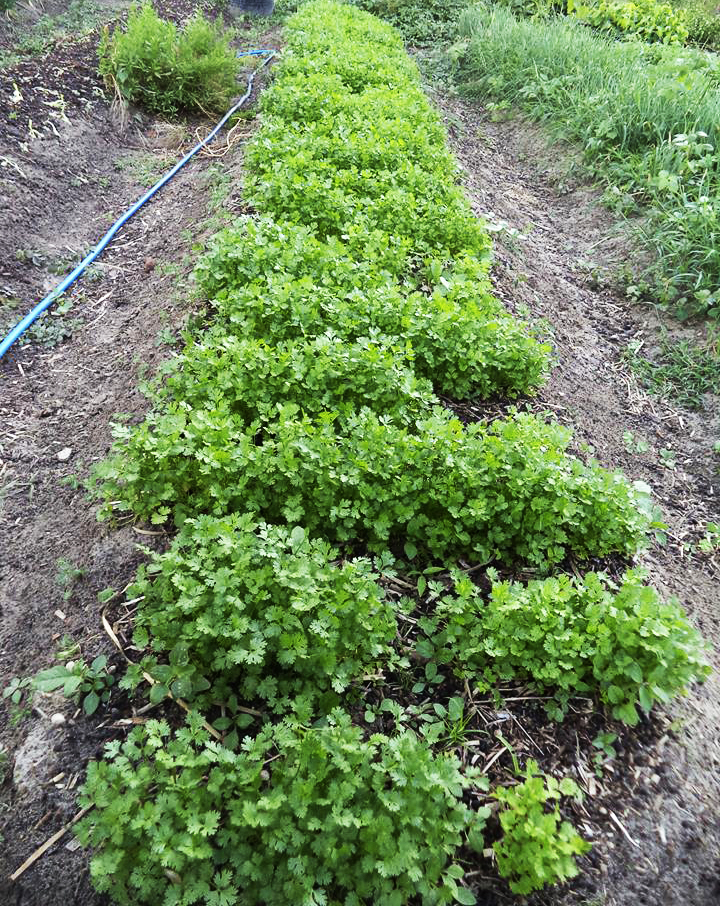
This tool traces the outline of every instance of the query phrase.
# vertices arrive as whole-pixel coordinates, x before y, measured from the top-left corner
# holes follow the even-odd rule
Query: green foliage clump
[[[220,330],[206,334],[188,346],[165,370],[165,382],[155,391],[158,399],[180,401],[195,409],[211,409],[227,401],[234,416],[239,415],[246,424],[258,420],[267,423],[276,419],[281,408],[288,412],[293,405],[303,415],[314,416],[329,410],[345,418],[364,405],[391,421],[409,427],[438,403],[429,382],[415,376],[411,347],[394,346],[382,337],[347,343],[330,333],[308,340],[291,340],[272,345],[259,339],[242,339]]]
[[[173,116],[182,111],[208,112],[226,109],[237,90],[236,79],[240,65],[234,50],[230,46],[230,36],[218,22],[211,22],[198,12],[181,31],[171,22],[160,18],[150,2],[131,7],[125,29],[104,30],[99,49],[100,73],[115,85],[126,100],[135,102],[156,113]]]
[[[95,807],[80,826],[81,841],[96,848],[92,879],[120,904],[234,906],[396,906],[475,902],[454,856],[465,843],[480,849],[488,807],[472,814],[461,799],[470,782],[487,792],[487,782],[408,732],[367,738],[334,705],[351,685],[386,663],[405,668],[409,661],[393,652],[397,617],[368,559],[348,559],[348,550],[377,553],[384,568],[402,546],[411,559],[525,562],[545,571],[568,558],[634,553],[652,522],[646,491],[607,471],[568,455],[569,431],[526,414],[466,427],[438,404],[437,392],[460,398],[526,394],[544,378],[550,351],[500,307],[489,286],[490,240],[462,195],[441,122],[432,112],[397,32],[354,7],[323,1],[305,4],[290,23],[283,60],[263,103],[265,119],[248,151],[250,196],[258,217],[244,218],[214,239],[196,274],[214,320],[205,334],[194,326],[185,349],[151,386],[154,408],[141,424],[119,427],[113,455],[96,472],[106,513],[127,511],[161,525],[173,519],[181,534],[139,574],[131,593],[140,600],[134,641],[152,654],[129,669],[124,685],[131,686],[152,663],[154,702],[171,693],[204,710],[225,743],[211,741],[198,714],[176,734],[154,721],[109,748],[109,761],[90,766],[83,803]],[[580,839],[543,808],[559,789],[531,768],[516,797],[499,792],[504,837],[495,848],[504,875],[528,889],[572,874]],[[641,660],[653,645],[631,641],[646,625],[622,624],[624,649],[609,635],[603,671],[625,695],[626,649]],[[442,604],[430,635],[440,655],[454,619],[466,629],[468,609]],[[261,700],[267,715],[287,720],[240,742],[239,731],[249,726],[246,698]],[[528,662],[539,662],[538,637],[516,609],[513,614]],[[464,703],[457,696],[434,714],[462,724]],[[664,691],[665,675],[658,669],[647,682]],[[18,680],[9,695],[25,694]]]
[[[110,892],[119,906],[212,904],[216,906],[293,906],[318,903],[334,906],[402,906],[412,899],[426,906],[475,900],[461,884],[463,869],[452,861],[457,848],[467,840],[481,850],[485,811],[473,815],[460,799],[470,781],[455,758],[437,757],[409,731],[391,739],[377,734],[367,739],[339,712],[328,726],[306,729],[285,725],[265,730],[236,753],[210,740],[196,717],[190,717],[187,727],[172,735],[166,723],[154,721],[132,731],[126,743],[109,743],[107,760],[91,764],[80,801],[95,808],[79,825],[78,837],[96,850],[90,870],[97,889]],[[471,781],[483,788],[483,777]]]
[[[560,717],[568,697],[579,692],[595,692],[615,717],[630,725],[638,724],[638,705],[647,713],[656,701],[667,702],[694,681],[703,681],[709,673],[704,644],[675,599],[665,603],[655,589],[644,584],[642,574],[630,570],[618,587],[602,574],[588,573],[582,580],[563,576],[527,583],[494,582],[488,601],[482,601],[478,589],[466,578],[457,580],[455,594],[441,598],[433,617],[420,621],[431,641],[420,649],[442,662],[453,663],[464,674],[484,682],[515,680],[530,681],[537,690],[555,692],[557,704],[550,709]]]
[[[463,14],[460,27],[466,39],[457,49],[461,89],[468,94],[494,98],[521,107],[535,117],[552,124],[560,137],[580,143],[589,169],[608,184],[607,199],[626,209],[647,214],[636,238],[652,253],[650,264],[640,272],[635,290],[646,292],[684,318],[706,313],[715,318],[720,311],[720,221],[720,168],[718,161],[720,106],[718,61],[702,51],[633,41],[611,42],[569,17],[542,22],[516,19],[507,9],[478,7]]]
[[[267,111],[276,110],[275,117],[266,122],[248,149],[249,195],[256,207],[286,221],[314,226],[321,238],[346,235],[349,226],[361,224],[366,231],[377,229],[411,240],[415,253],[425,255],[445,248],[451,256],[471,252],[484,256],[488,247],[487,233],[473,215],[457,181],[457,166],[445,148],[438,117],[431,113],[422,92],[417,69],[404,52],[396,32],[373,18],[350,8],[333,7],[331,16],[316,16],[324,10],[315,4],[300,11],[289,34],[288,51],[278,69],[277,83],[268,89],[262,107]],[[334,75],[337,102],[330,101],[330,109],[319,117],[315,105],[308,105],[313,127],[308,131],[294,100],[288,116],[286,79],[312,93],[319,78],[322,91]],[[392,107],[385,107],[383,118],[369,115],[378,112],[378,95],[392,93]],[[279,91],[286,115],[278,115],[274,95]],[[363,42],[347,41],[357,31],[362,32]],[[432,127],[428,137],[421,137],[428,122]]]
[[[658,396],[675,400],[682,405],[692,409],[702,409],[705,395],[711,393],[720,394],[720,339],[713,334],[704,341],[681,339],[663,332],[660,336],[652,359],[642,354],[639,341],[631,343],[624,353],[623,358],[643,386]]]
[[[466,428],[442,409],[417,424],[413,434],[364,409],[336,425],[332,411],[312,420],[281,411],[276,423],[262,430],[262,443],[258,443],[258,424],[247,426],[224,405],[202,411],[178,404],[135,427],[118,427],[119,453],[99,466],[103,494],[117,506],[162,524],[171,516],[180,527],[189,516],[205,513],[257,512],[265,521],[304,526],[310,534],[343,543],[362,538],[373,550],[383,550],[391,539],[407,538],[428,555],[443,560],[457,556],[527,562],[544,566],[560,563],[570,551],[581,557],[635,552],[649,524],[643,497],[621,477],[566,455],[569,431],[527,415]]]
[[[652,42],[656,41],[666,44],[683,45],[688,37],[688,30],[682,9],[674,9],[671,5],[653,0],[600,0],[596,2],[588,3],[583,0],[567,0],[567,11],[582,22],[607,33]]]
[[[330,333],[351,343],[384,343],[407,350],[417,375],[432,382],[437,392],[457,398],[487,397],[500,391],[512,396],[529,391],[545,378],[550,349],[529,335],[526,329],[506,312],[490,292],[485,263],[470,255],[450,264],[441,257],[431,259],[417,269],[415,284],[392,279],[387,271],[398,268],[406,258],[407,243],[381,231],[351,234],[346,240],[332,239],[321,241],[305,227],[283,226],[264,220],[257,223],[247,220],[217,235],[197,271],[198,282],[212,303],[223,330],[275,344]],[[356,238],[364,236],[368,239],[368,259],[357,259]]]
[[[399,30],[407,44],[414,46],[437,45],[446,42],[453,37],[458,17],[461,11],[470,5],[470,0],[354,0],[357,5],[373,14],[386,20]]]
[[[114,678],[108,669],[108,659],[106,655],[99,655],[89,664],[80,658],[67,661],[66,665],[59,664],[41,671],[32,678],[31,687],[36,691],[47,693],[60,690],[65,697],[77,701],[82,700],[83,711],[89,715],[94,714],[100,705],[108,702]]]
[[[170,670],[164,680],[176,695],[187,698],[211,684],[211,700],[226,700],[238,694],[246,699],[262,698],[275,707],[286,696],[304,695],[309,699],[346,689],[351,682],[389,658],[396,633],[395,612],[384,597],[368,560],[337,562],[338,554],[325,543],[308,539],[302,528],[285,529],[254,522],[249,516],[220,520],[204,517],[187,522],[167,552],[155,556],[146,571],[144,567],[130,593],[143,598],[136,621],[135,643],[170,654]]]
[[[698,46],[716,51],[720,49],[720,15],[716,4],[708,0],[689,0],[681,6],[688,31],[688,42]]]
[[[581,838],[570,823],[561,819],[558,803],[562,796],[578,796],[578,786],[568,777],[559,782],[551,776],[541,774],[535,761],[530,760],[524,773],[525,779],[513,787],[498,787],[492,794],[501,804],[500,819],[503,837],[493,845],[500,874],[508,880],[513,893],[525,895],[546,885],[574,877],[579,873],[574,857],[589,851],[590,845]],[[552,803],[551,810],[547,812],[547,802]]]

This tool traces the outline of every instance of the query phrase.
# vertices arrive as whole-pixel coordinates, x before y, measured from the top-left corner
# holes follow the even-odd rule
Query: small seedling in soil
[[[617,739],[617,734],[611,733],[599,733],[592,743],[593,747],[598,750],[593,756],[592,760],[595,767],[595,772],[597,777],[601,777],[603,773],[603,766],[609,761],[614,759],[617,755],[614,745]]]
[[[63,600],[68,601],[72,595],[74,585],[85,575],[85,570],[76,566],[70,561],[64,558],[57,559],[57,569],[56,582],[63,590]]]
[[[88,716],[94,714],[100,704],[108,702],[114,678],[107,666],[107,655],[100,655],[89,664],[81,660],[69,661],[64,665],[58,665],[40,672],[32,679],[32,687],[37,691],[45,693],[61,690],[65,697],[78,701],[82,699],[83,709]]]
[[[676,468],[676,456],[673,450],[667,449],[661,449],[658,454],[662,466],[672,471]]]
[[[698,543],[698,549],[704,553],[712,553],[720,548],[720,524],[714,523],[707,523],[705,534]]]
[[[66,662],[77,657],[80,653],[80,647],[79,643],[75,642],[69,634],[64,634],[59,643],[56,654],[57,660]]]
[[[8,702],[10,713],[10,725],[13,727],[17,726],[20,722],[30,715],[32,700],[31,678],[27,677],[13,677],[3,691],[3,699]]]
[[[648,452],[650,448],[648,442],[642,438],[638,437],[628,430],[623,433],[623,442],[628,453],[633,454],[644,454]]]
[[[71,336],[76,329],[83,323],[81,319],[67,317],[73,306],[72,301],[68,299],[56,303],[53,307],[44,313],[40,317],[25,334],[20,343],[26,345],[33,343],[47,347],[55,347]]]

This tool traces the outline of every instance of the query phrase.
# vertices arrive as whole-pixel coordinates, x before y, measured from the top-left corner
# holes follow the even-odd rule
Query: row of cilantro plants
[[[572,782],[545,776],[530,761],[516,783],[495,788],[452,749],[446,733],[470,705],[451,689],[490,689],[497,681],[520,680],[552,696],[551,709],[560,718],[572,694],[590,694],[626,723],[706,674],[702,643],[676,603],[666,603],[632,571],[616,586],[604,574],[555,575],[567,560],[635,554],[650,527],[647,500],[622,477],[568,455],[569,432],[525,413],[466,427],[438,400],[524,395],[544,380],[550,350],[502,308],[489,290],[489,238],[463,196],[441,122],[429,105],[397,33],[365,12],[323,0],[305,5],[287,27],[287,50],[263,101],[264,121],[247,154],[247,196],[256,213],[216,235],[197,272],[211,313],[154,385],[154,408],[141,425],[119,428],[116,445],[97,475],[107,514],[122,512],[179,530],[168,551],[151,557],[128,594],[140,600],[134,643],[152,652],[123,681],[132,689],[147,671],[155,675],[154,702],[171,693],[193,705],[185,726],[150,720],[90,766],[82,800],[93,808],[80,827],[80,839],[94,848],[93,881],[121,904],[335,904],[474,903],[461,863],[493,841],[498,870],[519,894],[576,873],[574,857],[588,847],[559,812],[558,799],[578,792]],[[418,702],[430,688],[435,718],[412,721],[413,710],[383,695],[390,675]],[[400,571],[418,577],[413,599],[387,595],[384,578]],[[527,583],[500,581],[491,564],[547,576]],[[457,564],[487,564],[485,593]],[[371,732],[379,714],[388,735]]]

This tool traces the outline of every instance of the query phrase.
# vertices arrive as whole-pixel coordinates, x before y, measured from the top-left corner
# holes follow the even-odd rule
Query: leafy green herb
[[[710,671],[705,655],[706,647],[675,599],[664,603],[655,589],[644,585],[642,572],[629,571],[618,588],[603,574],[587,573],[582,580],[564,576],[527,583],[494,583],[488,602],[482,601],[478,589],[465,577],[457,577],[454,595],[445,596],[437,603],[435,616],[420,621],[431,641],[420,643],[421,654],[431,655],[441,664],[451,663],[465,675],[485,684],[510,679],[530,680],[537,689],[554,692],[557,702],[549,707],[556,716],[561,716],[569,695],[594,691],[610,708],[613,716],[632,726],[638,722],[638,706],[648,712],[656,701],[667,702],[692,682],[705,680]]]
[[[90,870],[97,889],[110,892],[118,904],[196,903],[295,906],[299,903],[344,903],[353,906],[402,906],[412,898],[425,905],[472,902],[468,890],[460,885],[464,870],[452,860],[458,847],[466,841],[482,849],[482,829],[489,810],[473,813],[462,803],[462,791],[471,783],[484,790],[486,782],[481,776],[463,774],[454,757],[436,757],[410,732],[392,739],[376,734],[366,741],[339,711],[327,726],[304,729],[287,725],[268,728],[236,753],[210,740],[195,716],[176,735],[162,722],[152,721],[132,732],[126,742],[108,744],[108,760],[91,764],[81,801],[96,808],[78,825],[79,839],[96,850]]]
[[[278,709],[286,697],[304,695],[307,700],[334,699],[365,672],[373,672],[379,661],[389,659],[396,630],[395,613],[382,594],[368,560],[337,563],[338,555],[326,543],[309,539],[302,528],[285,529],[254,522],[249,516],[219,520],[203,517],[187,523],[168,552],[156,556],[129,593],[134,597],[143,597],[136,625],[135,642],[145,646],[150,638],[156,652],[169,652],[170,668],[157,695],[170,688],[175,695],[197,701],[198,692],[210,686],[209,701],[223,700],[230,703],[259,697]]]
[[[527,765],[523,781],[512,787],[498,788],[492,794],[502,805],[499,817],[503,832],[501,840],[493,845],[501,876],[508,878],[511,890],[518,894],[527,894],[546,885],[574,877],[579,873],[574,857],[589,851],[590,845],[583,841],[569,822],[561,820],[558,802],[562,796],[578,796],[578,786],[568,778],[558,781],[552,776],[542,775],[536,762],[530,760]],[[547,803],[551,803],[551,811],[547,810]]]

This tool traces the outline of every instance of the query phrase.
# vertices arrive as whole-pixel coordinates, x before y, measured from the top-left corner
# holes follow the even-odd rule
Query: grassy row
[[[720,114],[719,71],[715,58],[699,51],[608,40],[567,19],[535,21],[515,18],[506,8],[479,6],[465,12],[459,28],[465,40],[459,74],[462,89],[468,94],[502,100],[552,124],[562,137],[580,143],[591,166],[610,184],[611,195],[643,210],[647,219],[639,238],[652,250],[654,262],[646,278],[654,295],[684,316],[705,312],[714,317],[719,304],[720,264],[718,221],[720,194],[718,145]]]
[[[215,319],[162,374],[153,390],[154,410],[141,425],[119,428],[117,445],[98,476],[107,512],[123,511],[180,529],[170,548],[142,569],[130,594],[140,600],[134,641],[151,652],[123,681],[131,687],[148,668],[156,678],[152,701],[171,693],[201,709],[224,740],[215,742],[197,715],[179,732],[155,721],[109,749],[110,760],[91,766],[82,801],[96,807],[80,827],[82,841],[96,847],[92,876],[119,904],[392,906],[474,902],[456,858],[464,845],[482,852],[490,808],[465,805],[465,790],[499,804],[494,850],[513,889],[521,893],[576,873],[574,857],[588,848],[559,813],[558,798],[578,790],[542,777],[532,764],[512,792],[496,789],[452,756],[433,754],[434,736],[405,731],[385,737],[352,725],[364,707],[361,683],[392,669],[411,676],[413,661],[398,639],[398,606],[384,594],[379,570],[395,570],[398,547],[420,567],[458,557],[530,563],[544,570],[567,558],[635,552],[649,525],[645,498],[622,478],[567,455],[568,431],[525,414],[466,428],[439,404],[438,391],[462,397],[529,391],[545,370],[547,351],[498,305],[487,285],[488,241],[455,183],[455,166],[396,33],[364,13],[322,0],[305,6],[288,29],[288,50],[264,101],[265,121],[248,155],[254,171],[248,189],[260,214],[218,235],[197,273]],[[702,672],[695,639],[676,608],[616,629],[614,593],[608,590],[597,608],[606,651],[621,658],[603,699],[630,709],[676,691]],[[445,664],[457,650],[448,641],[481,605],[459,579],[411,644]],[[549,628],[536,613],[543,582],[535,590],[517,585],[509,592],[538,641]],[[582,687],[603,689],[597,646],[582,662]],[[498,655],[496,672],[526,678],[522,667]],[[644,657],[641,674],[623,668],[638,650]],[[264,714],[266,725],[241,741],[242,731]],[[488,649],[477,667],[476,683],[494,657]],[[617,606],[633,613],[637,603],[630,593]],[[540,684],[548,677],[526,670]]]

